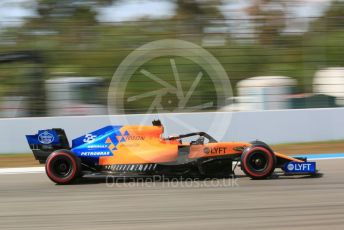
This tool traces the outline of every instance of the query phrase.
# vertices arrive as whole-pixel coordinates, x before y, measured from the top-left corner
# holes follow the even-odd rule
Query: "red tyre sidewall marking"
[[[255,177],[263,177],[267,174],[266,171],[268,172],[272,169],[273,165],[273,158],[272,153],[268,150],[264,148],[260,147],[255,147],[251,149],[250,149],[248,153],[246,154],[244,158],[244,162],[243,166],[244,166],[246,172],[250,172],[248,173]],[[268,155],[269,161],[267,168],[261,173],[256,173],[251,171],[251,170],[246,164],[247,159],[251,154],[253,152],[257,150],[262,151]]]
[[[48,161],[46,165],[46,171],[49,177],[54,181],[58,183],[67,183],[73,179],[75,175],[77,170],[77,166],[75,160],[72,156],[67,153],[63,152],[56,152]],[[68,176],[69,177],[63,179],[55,176],[50,169],[50,165],[53,159],[58,156],[62,156],[61,155],[65,156],[71,160],[73,166],[73,170],[72,174]]]

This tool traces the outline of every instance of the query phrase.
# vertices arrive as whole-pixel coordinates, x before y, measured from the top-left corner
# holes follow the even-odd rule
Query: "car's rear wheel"
[[[45,168],[47,176],[54,182],[58,184],[68,184],[72,182],[74,180],[80,175],[81,165],[79,159],[71,152],[67,150],[58,150],[49,155],[46,162]]]
[[[246,148],[243,152],[241,156],[241,165],[242,169],[245,173],[245,174],[253,179],[264,179],[270,176],[273,172],[275,168],[276,164],[276,158],[274,154],[270,149],[263,146],[253,146]]]

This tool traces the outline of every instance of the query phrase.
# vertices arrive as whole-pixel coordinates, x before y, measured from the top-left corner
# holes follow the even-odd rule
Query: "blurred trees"
[[[312,77],[315,71],[327,67],[337,67],[344,66],[344,60],[342,57],[344,53],[344,46],[342,42],[344,38],[344,2],[339,0],[340,1],[333,1],[330,7],[324,12],[323,16],[315,19],[311,22],[307,31],[300,36],[303,42],[299,50],[301,50],[303,55],[303,65],[304,69],[303,74],[299,76],[299,81],[307,91],[311,91]]]
[[[176,8],[175,14],[171,19],[157,20],[144,19],[133,22],[105,23],[98,23],[96,7],[113,5],[113,0],[74,1],[64,0],[37,0],[37,17],[29,18],[21,28],[9,28],[4,32],[0,36],[11,38],[14,45],[0,44],[0,51],[31,49],[43,51],[46,58],[46,65],[47,79],[55,74],[68,72],[78,76],[99,76],[110,79],[115,69],[130,52],[141,45],[151,41],[166,38],[177,38],[187,40],[201,44],[206,30],[211,30],[218,22],[222,27],[226,22],[222,8],[228,2],[219,0],[204,1],[198,0],[175,0]],[[250,77],[260,75],[285,75],[298,79],[300,92],[310,92],[312,77],[315,71],[321,68],[333,66],[344,66],[343,52],[344,22],[343,18],[344,6],[343,1],[334,1],[326,11],[323,16],[312,20],[307,31],[303,33],[284,33],[288,15],[286,11],[286,0],[254,0],[245,11],[253,25],[254,30],[246,33],[254,33],[253,39],[245,39],[235,35],[236,31],[226,32],[226,44],[207,48],[223,65],[231,79],[234,88],[237,81]],[[0,68],[0,77],[11,74],[19,76],[23,71],[16,64],[15,68]],[[17,78],[7,85],[2,84],[1,92],[8,92],[17,87],[21,79]],[[161,71],[168,74],[171,66],[162,66]],[[247,19],[236,19],[236,23],[242,23]]]
[[[224,18],[222,13],[220,12],[221,2],[220,0],[201,1],[195,0],[176,0],[176,9],[175,16],[171,19],[178,21],[181,25],[185,27],[185,32],[199,34],[203,33],[206,26],[209,26],[210,21],[214,19],[218,20]]]
[[[285,0],[255,0],[252,5],[248,7],[246,11],[249,16],[253,18],[255,30],[258,40],[260,44],[265,45],[277,44],[281,33],[285,29],[286,23],[286,16],[287,18],[285,7]]]

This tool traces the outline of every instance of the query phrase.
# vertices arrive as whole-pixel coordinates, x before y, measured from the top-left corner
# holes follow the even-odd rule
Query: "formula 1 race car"
[[[72,148],[63,129],[56,128],[38,131],[37,135],[27,135],[27,140],[36,159],[41,163],[45,163],[46,175],[54,182],[60,184],[67,184],[79,177],[87,175],[98,175],[130,176],[141,177],[159,175],[173,177],[178,176],[203,178],[208,177],[227,177],[234,174],[234,162],[239,162],[244,173],[253,179],[262,179],[269,178],[276,168],[280,168],[285,175],[316,175],[316,162],[307,162],[307,158],[295,158],[273,151],[265,142],[255,141],[250,143],[242,142],[218,142],[208,134],[203,132],[198,132],[164,138],[162,136],[164,129],[160,121],[155,119],[152,126],[107,126],[72,140]],[[191,142],[183,142],[193,138]]]

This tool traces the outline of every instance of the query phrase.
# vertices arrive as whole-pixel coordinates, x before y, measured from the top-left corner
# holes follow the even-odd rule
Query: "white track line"
[[[0,168],[0,175],[3,174],[26,174],[39,173],[43,173],[45,172],[45,168],[43,167],[26,167],[22,168]]]
[[[314,161],[325,160],[331,160],[340,159],[344,159],[344,157],[338,157],[334,158],[325,158],[313,159],[311,158],[306,160],[310,161]]]

